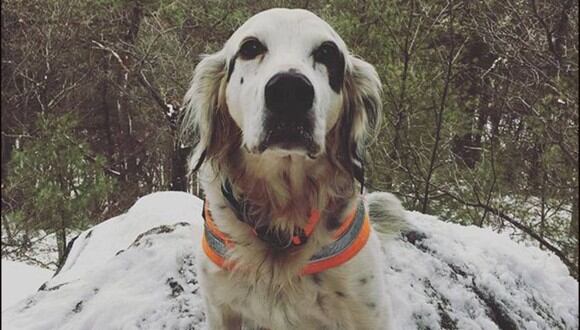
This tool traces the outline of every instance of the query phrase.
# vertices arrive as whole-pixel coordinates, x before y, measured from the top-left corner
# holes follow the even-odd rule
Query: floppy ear
[[[365,145],[370,132],[374,133],[379,124],[381,116],[382,104],[381,99],[382,85],[379,77],[373,66],[362,60],[352,56],[351,55],[347,65],[343,90],[344,104],[343,114],[339,120],[340,147],[342,156],[348,158],[343,160],[347,162],[342,165],[347,169],[354,172],[355,176],[362,183],[364,174],[355,172],[363,170],[363,161],[365,154]]]
[[[226,59],[222,51],[213,54],[204,56],[195,69],[191,86],[184,98],[185,111],[182,123],[182,137],[188,138],[197,137],[197,143],[190,161],[190,170],[197,171],[206,158],[209,162],[226,154],[233,142],[232,135],[236,135],[233,121],[229,115],[225,100],[226,76]]]
[[[354,141],[363,144],[366,137],[377,128],[380,123],[380,116],[382,109],[381,95],[382,93],[382,85],[379,77],[374,67],[370,64],[360,59],[351,56],[351,64],[350,68],[347,67],[345,86],[348,95],[346,96],[350,99],[349,105],[354,113],[354,120],[352,130],[352,137]]]

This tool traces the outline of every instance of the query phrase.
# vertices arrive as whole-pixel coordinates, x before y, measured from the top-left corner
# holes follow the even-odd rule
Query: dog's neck
[[[298,273],[314,253],[333,240],[332,233],[339,228],[348,212],[356,206],[357,196],[353,175],[346,173],[328,156],[322,156],[315,159],[309,159],[299,156],[281,157],[265,154],[257,155],[241,152],[230,153],[227,160],[223,159],[219,168],[205,166],[202,174],[204,189],[208,194],[209,207],[214,214],[215,223],[223,233],[237,243],[231,252],[230,258],[239,266],[255,270],[256,276],[268,273],[272,269],[277,269],[278,283],[286,283],[294,278],[289,275]],[[256,237],[247,227],[259,228],[267,226],[269,231],[280,234],[281,237],[291,237],[297,230],[304,229],[313,210],[319,211],[320,217],[312,234],[304,245],[291,253],[274,248]],[[222,189],[226,180],[231,184],[231,191],[237,200],[244,202],[244,219],[238,217],[239,222],[231,218],[237,216],[234,208],[223,193]]]
[[[273,229],[292,232],[295,226],[303,226],[311,211],[316,209],[329,214],[340,212],[356,194],[352,176],[346,175],[327,157],[323,156],[313,159],[300,155],[291,154],[287,155],[268,153],[257,155],[242,151],[232,158],[227,175],[234,189],[234,193],[242,197],[250,206],[250,215],[254,220],[254,225],[267,225]]]

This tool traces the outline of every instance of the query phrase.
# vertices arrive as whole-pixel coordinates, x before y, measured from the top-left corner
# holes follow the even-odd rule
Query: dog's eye
[[[253,59],[259,55],[265,53],[266,47],[256,39],[252,38],[243,42],[240,48],[239,53],[240,57],[245,60],[249,60]]]
[[[336,62],[339,57],[339,52],[336,44],[330,41],[326,41],[319,46],[313,53],[314,59],[317,62],[322,63],[327,65]]]

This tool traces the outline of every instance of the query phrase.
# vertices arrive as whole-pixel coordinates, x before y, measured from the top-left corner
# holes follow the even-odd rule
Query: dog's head
[[[253,154],[283,156],[295,153],[314,160],[327,152],[349,169],[348,163],[361,156],[366,129],[376,123],[381,106],[380,96],[381,84],[377,74],[372,66],[350,54],[343,40],[326,22],[310,12],[298,9],[271,9],[253,16],[234,33],[219,52],[204,57],[196,68],[191,86],[186,96],[187,111],[184,118],[184,129],[196,128],[199,135],[199,141],[191,163],[195,165],[204,158],[212,163],[216,163],[240,149]]]

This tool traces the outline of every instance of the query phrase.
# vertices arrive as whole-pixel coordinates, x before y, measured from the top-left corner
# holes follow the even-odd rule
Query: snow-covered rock
[[[52,277],[53,271],[36,266],[32,266],[22,262],[2,259],[1,264],[2,271],[1,286],[1,295],[2,309],[5,309],[33,293],[46,281]]]
[[[195,269],[195,250],[199,249],[202,225],[200,200],[188,193],[164,192],[144,196],[126,213],[98,225],[82,233],[74,243],[65,264],[57,275],[42,286],[39,291],[2,312],[2,327],[9,330],[48,329],[204,329],[205,319]],[[387,294],[391,297],[395,329],[578,329],[578,282],[568,275],[566,267],[554,256],[536,248],[523,246],[489,230],[446,223],[421,213],[407,212],[410,228],[400,236],[385,243]]]

